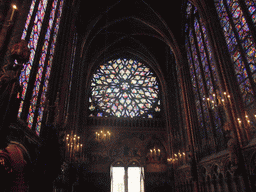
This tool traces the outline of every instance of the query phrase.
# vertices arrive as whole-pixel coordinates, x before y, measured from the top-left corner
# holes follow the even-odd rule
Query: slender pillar
[[[237,185],[234,177],[231,177],[231,180],[232,192],[239,192],[237,189]]]
[[[237,176],[235,179],[235,183],[239,186],[238,189],[239,187],[239,192],[245,192],[246,190],[243,178],[242,176]]]
[[[223,188],[225,192],[227,191],[228,192],[230,191],[229,185],[228,182],[230,182],[226,179],[223,179]]]

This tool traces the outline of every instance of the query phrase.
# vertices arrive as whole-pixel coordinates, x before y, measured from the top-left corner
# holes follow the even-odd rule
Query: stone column
[[[237,189],[237,185],[234,177],[232,175],[231,180],[232,192],[239,192]]]
[[[211,192],[211,188],[210,181],[208,179],[206,182],[206,190],[207,192]]]
[[[215,181],[217,182],[214,184],[216,184],[216,188],[217,192],[222,192],[221,187],[221,180],[219,179]]]
[[[228,192],[229,190],[228,186],[227,181],[228,180],[224,179],[222,181],[222,191],[224,192]]]
[[[215,184],[214,180],[210,180],[210,190],[211,192],[215,192],[215,189],[214,184]]]
[[[246,190],[243,178],[242,176],[237,176],[235,179],[236,182],[235,182],[237,185],[239,189],[239,192],[242,191],[240,192],[245,192]]]

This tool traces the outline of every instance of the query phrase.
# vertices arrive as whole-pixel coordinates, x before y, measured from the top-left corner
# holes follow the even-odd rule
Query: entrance
[[[144,168],[139,166],[138,166],[136,162],[134,162],[129,166],[125,167],[122,163],[118,162],[116,165],[111,167],[111,172],[110,170],[111,176],[111,192],[144,192]]]

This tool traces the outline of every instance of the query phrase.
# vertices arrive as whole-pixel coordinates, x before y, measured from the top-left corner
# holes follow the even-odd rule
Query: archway
[[[110,169],[111,181],[111,192],[144,192],[144,167],[141,167],[139,163],[135,161],[133,161],[127,165],[126,165],[120,161],[113,164]]]

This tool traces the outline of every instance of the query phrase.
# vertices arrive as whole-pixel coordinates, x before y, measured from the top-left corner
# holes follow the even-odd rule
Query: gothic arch
[[[163,68],[160,67],[165,63],[158,59],[164,57],[159,50],[150,48],[152,47],[160,45],[160,48],[168,49],[169,53],[173,52],[177,65],[181,65],[183,58],[177,42],[164,20],[148,5],[142,1],[137,2],[130,1],[129,4],[138,3],[140,7],[140,12],[132,10],[129,12],[122,13],[118,12],[127,2],[122,1],[115,5],[91,21],[84,35],[80,53],[81,77],[82,83],[80,83],[80,90],[86,90],[82,94],[87,97],[89,93],[88,90],[90,79],[96,67],[109,59],[119,55],[128,55],[136,57],[140,59],[153,69],[159,79],[159,82],[161,86],[162,96],[162,106],[165,113],[163,119],[166,123],[165,129],[169,130],[171,126],[170,121],[171,115],[170,115],[167,107],[169,104],[166,87],[168,86],[163,76]],[[88,108],[88,101],[82,100],[85,97],[81,96],[79,98],[79,103],[83,103],[82,107],[86,109]],[[86,110],[83,110],[84,112],[83,116],[87,116]],[[172,142],[170,137],[168,142]],[[82,75],[86,72],[87,75]]]

